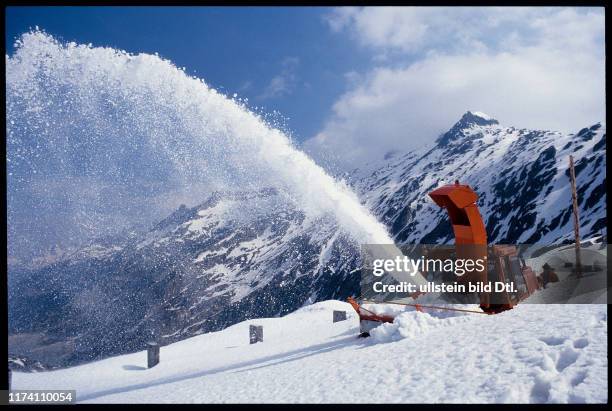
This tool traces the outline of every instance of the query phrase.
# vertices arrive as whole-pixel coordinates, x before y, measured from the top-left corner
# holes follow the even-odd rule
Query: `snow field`
[[[76,389],[78,401],[96,403],[210,403],[243,403],[256,402],[279,403],[309,402],[316,403],[390,403],[488,402],[530,403],[607,402],[607,313],[605,305],[546,305],[524,304],[494,316],[474,314],[438,315],[408,311],[399,315],[396,324],[388,324],[373,331],[373,338],[358,339],[358,318],[349,305],[338,301],[324,301],[301,309],[284,317],[245,321],[219,332],[201,335],[161,348],[161,363],[152,369],[146,369],[146,351],[134,353],[62,370],[38,373],[14,373],[14,389]],[[264,326],[264,342],[252,345],[248,341],[248,327],[251,323]],[[333,309],[347,310],[348,321],[332,323]]]

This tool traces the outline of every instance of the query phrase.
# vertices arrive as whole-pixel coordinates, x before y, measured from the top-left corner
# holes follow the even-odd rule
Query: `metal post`
[[[254,344],[258,342],[263,342],[263,326],[254,325],[250,325],[249,328],[250,344]]]
[[[159,345],[155,342],[151,342],[147,343],[147,358],[148,368],[151,368],[158,364],[160,360],[160,349]]]
[[[576,259],[576,275],[581,278],[582,272],[582,268],[580,256],[580,245],[579,222],[579,213],[577,197],[576,182],[575,172],[574,165],[573,156],[569,155],[570,171],[570,178],[572,197],[574,224],[575,247]]]
[[[347,318],[346,311],[342,311],[334,310],[333,313],[333,323],[334,323],[346,320]]]

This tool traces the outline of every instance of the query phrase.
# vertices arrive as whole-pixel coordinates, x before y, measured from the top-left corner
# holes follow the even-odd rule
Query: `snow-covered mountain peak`
[[[479,111],[468,111],[462,116],[462,120],[472,121],[477,124],[482,125],[499,124],[498,121],[487,114]]]
[[[471,128],[474,126],[484,126],[497,125],[500,123],[496,119],[482,112],[476,111],[468,111],[463,114],[459,121],[452,128],[460,128],[462,129]]]
[[[480,129],[492,126],[499,126],[499,121],[484,113],[475,111],[476,112],[467,111],[458,122],[457,122],[445,133],[441,135],[437,141],[439,145],[444,146],[452,142],[461,140],[467,136],[477,134],[481,134]]]

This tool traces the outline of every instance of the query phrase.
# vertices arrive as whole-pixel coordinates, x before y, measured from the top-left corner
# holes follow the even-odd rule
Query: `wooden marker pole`
[[[159,363],[160,359],[160,347],[158,343],[154,342],[148,342],[147,345],[147,368],[151,368],[155,366]]]
[[[257,325],[249,325],[249,330],[250,344],[254,344],[258,342],[263,342],[263,326]]]
[[[574,165],[573,156],[569,155],[570,171],[570,177],[572,197],[574,224],[575,246],[576,260],[575,264],[576,268],[576,275],[581,278],[582,272],[582,268],[580,256],[580,244],[579,221],[579,213],[577,197],[576,184],[575,172]]]

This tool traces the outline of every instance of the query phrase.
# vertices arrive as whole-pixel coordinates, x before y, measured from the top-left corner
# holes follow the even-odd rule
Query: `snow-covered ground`
[[[357,316],[348,304],[337,301],[326,301],[305,307],[282,318],[258,319],[237,324],[219,332],[201,335],[161,348],[161,363],[154,368],[146,369],[146,351],[116,357],[64,370],[35,373],[14,373],[13,389],[76,389],[78,401],[96,403],[122,402],[127,403],[169,402],[188,403],[222,402],[226,403],[265,402],[271,403],[316,402],[370,403],[375,402],[520,402],[580,402],[599,403],[608,401],[607,318],[606,305],[546,305],[524,304],[494,316],[476,314],[446,315],[406,312],[400,315],[396,322],[375,330],[371,338],[357,338],[359,328]],[[249,345],[248,324],[259,324],[264,326],[264,343]],[[333,309],[347,310],[348,321],[332,323]]]

